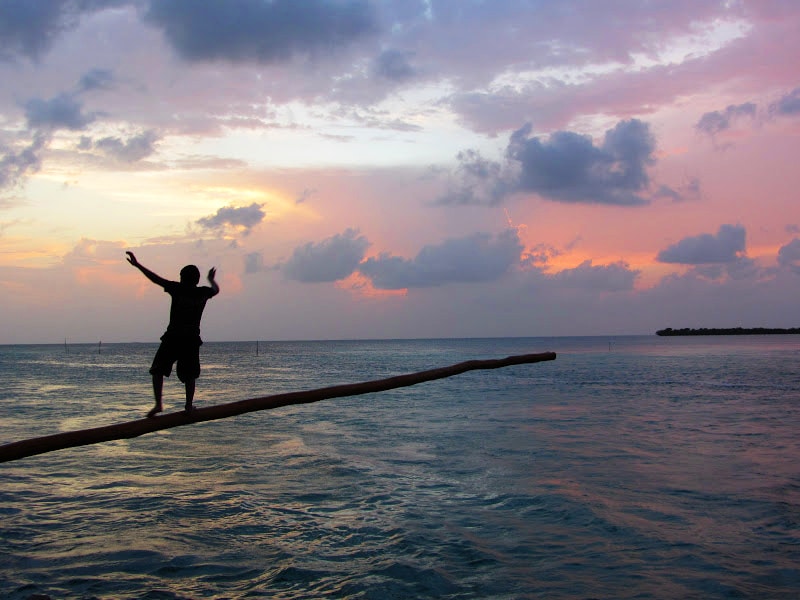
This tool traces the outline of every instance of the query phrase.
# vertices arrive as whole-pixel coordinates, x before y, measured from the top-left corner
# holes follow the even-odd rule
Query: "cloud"
[[[304,188],[299,195],[295,198],[295,203],[299,205],[305,202],[318,193],[318,190],[315,188]]]
[[[378,76],[397,82],[402,82],[411,79],[416,75],[416,71],[409,61],[409,59],[413,54],[409,52],[404,52],[397,50],[386,50],[379,55],[375,62],[374,71]]]
[[[71,3],[60,1],[4,0],[0,5],[0,58],[10,59],[19,54],[36,60],[48,49],[57,35],[69,25]]]
[[[489,234],[478,233],[462,238],[446,240],[442,244],[425,246],[414,259],[406,259],[385,254],[367,260],[359,266],[359,272],[371,279],[374,288],[384,289],[424,288],[459,282],[485,282],[497,280],[514,265],[519,264],[523,247],[515,229],[509,229],[499,234],[493,239]]]
[[[691,15],[691,11],[674,11],[659,16],[687,18],[695,23],[678,24],[669,34],[666,29],[654,31],[647,41],[631,39],[631,32],[651,28],[652,24],[644,23],[645,13],[633,19],[599,3],[596,9],[584,5],[567,19],[568,27],[579,26],[577,19],[585,20],[587,10],[595,10],[591,27],[604,38],[599,46],[593,46],[594,34],[584,30],[575,39],[559,38],[555,19],[541,24],[555,29],[551,32],[540,32],[538,38],[525,26],[525,31],[537,48],[531,48],[529,57],[505,64],[508,76],[521,71],[519,77],[489,84],[481,82],[470,89],[464,85],[457,87],[448,99],[448,103],[466,125],[476,131],[492,135],[510,129],[520,122],[532,122],[536,128],[545,131],[563,127],[584,115],[645,115],[695,92],[698,86],[727,81],[741,73],[741,60],[735,52],[746,54],[745,44],[731,39],[723,47],[708,54],[688,55],[680,62],[665,61],[664,50],[671,46],[677,51],[683,36],[689,37],[701,21],[714,30],[712,15]],[[505,49],[499,48],[499,40],[470,41],[475,48],[490,48],[486,55],[497,58]],[[659,63],[645,68],[628,68],[636,55],[659,57]],[[616,30],[622,23],[638,21],[626,31]],[[617,41],[606,37],[613,29],[620,36]],[[601,68],[598,74],[584,68],[592,64]],[[541,71],[537,74],[533,61],[541,61]],[[471,52],[469,56],[475,63],[483,62]],[[583,72],[577,77],[572,76],[572,69]],[[483,32],[470,32],[475,36],[487,34]],[[647,12],[642,3],[637,10]],[[525,72],[525,66],[536,74]],[[518,43],[512,51],[522,48]],[[766,63],[775,59],[764,57]],[[613,26],[608,19],[618,21]],[[616,46],[613,54],[607,51]]]
[[[157,132],[150,130],[131,137],[126,140],[116,137],[106,137],[99,140],[94,143],[94,147],[102,151],[109,156],[122,163],[133,163],[143,159],[149,156],[155,152],[155,144],[160,138]]]
[[[730,128],[735,120],[744,117],[755,118],[757,107],[754,103],[749,102],[738,105],[730,105],[723,111],[716,111],[705,113],[700,119],[695,127],[699,132],[713,136]]]
[[[693,277],[698,277],[721,283],[724,283],[726,276],[729,281],[746,281],[755,282],[765,275],[766,271],[760,267],[756,261],[746,256],[738,255],[733,260],[725,262],[709,263],[704,263],[695,265],[686,274],[686,276]]]
[[[720,226],[716,235],[706,234],[685,238],[673,245],[661,251],[657,256],[656,260],[663,263],[672,263],[692,265],[699,265],[719,263],[734,263],[740,258],[739,253],[745,252],[745,243],[746,233],[745,228],[739,225],[729,225],[725,224]]]
[[[49,140],[48,136],[40,133],[34,136],[30,143],[24,148],[18,151],[8,149],[0,157],[0,191],[13,187],[22,181],[28,174],[37,172],[41,166],[41,151],[47,144]]]
[[[775,103],[771,105],[770,110],[771,114],[782,116],[792,116],[800,114],[800,87],[798,87],[783,96]]]
[[[92,239],[83,237],[79,240],[72,250],[65,254],[62,259],[65,265],[70,265],[101,264],[103,263],[116,265],[120,263],[120,257],[125,246],[122,242],[109,241]]]
[[[523,266],[546,265],[550,260],[563,254],[563,251],[556,248],[548,244],[540,243],[527,250],[522,258],[521,263]]]
[[[0,60],[11,60],[19,55],[35,60],[39,59],[52,45],[56,37],[65,31],[74,28],[78,23],[81,15],[128,3],[131,0],[3,0],[0,4]]]
[[[67,129],[75,131],[84,129],[96,119],[97,114],[83,114],[82,105],[72,94],[61,93],[49,100],[34,98],[27,101],[24,105],[25,113],[29,128],[39,129],[52,131],[60,129]]]
[[[559,286],[597,292],[615,292],[632,290],[635,282],[641,271],[631,270],[628,264],[622,261],[606,265],[593,265],[591,260],[586,260],[577,267],[570,269],[565,269],[553,275],[551,279]]]
[[[335,235],[316,244],[310,242],[295,249],[291,257],[280,267],[287,279],[308,283],[331,282],[346,278],[354,272],[363,259],[367,249],[370,244],[366,238],[360,235],[357,229],[348,228],[344,233]]]
[[[683,200],[682,194],[670,186],[665,185],[661,185],[655,192],[654,196],[658,198],[665,198],[673,201],[674,202],[679,202]]]
[[[62,93],[49,100],[34,98],[30,99],[23,105],[27,122],[29,140],[26,146],[20,149],[5,147],[0,147],[0,191],[19,185],[29,175],[36,172],[41,168],[43,151],[47,148],[55,131],[60,129],[79,130],[83,129],[96,119],[96,114],[84,114],[81,103],[72,94]],[[0,18],[3,11],[11,8],[0,3]]]
[[[113,78],[112,72],[101,69],[94,69],[85,73],[79,82],[75,93],[60,93],[50,99],[31,98],[23,104],[30,143],[21,150],[0,147],[0,190],[15,186],[27,176],[38,171],[41,167],[41,154],[49,145],[56,131],[64,129],[75,131],[83,130],[96,120],[101,113],[85,113],[78,97],[79,93],[109,86]],[[101,144],[109,154],[116,154],[117,159],[129,162],[146,151],[149,133],[144,139],[132,138],[126,143],[108,138]],[[83,137],[79,149],[88,149],[89,138]],[[0,17],[3,11],[10,8],[0,1]],[[88,1],[85,3],[99,6],[105,3]]]
[[[245,262],[245,273],[251,274],[256,273],[263,271],[264,266],[263,263],[263,254],[256,252],[246,254],[244,258]]]
[[[778,258],[778,264],[782,267],[786,267],[800,273],[800,239],[794,238],[793,240],[779,249]]]
[[[78,90],[82,92],[91,91],[101,89],[110,89],[115,79],[113,73],[109,70],[105,69],[95,68],[85,73],[81,78],[78,84]]]
[[[589,137],[570,132],[556,132],[544,143],[537,137],[530,138],[530,126],[524,127],[512,134],[507,152],[510,158],[518,161],[521,166],[519,187],[521,191],[531,192],[556,201],[625,205],[639,205],[648,202],[640,194],[650,185],[646,167],[654,162],[655,140],[647,124],[636,119],[619,122],[614,128],[607,131],[601,146],[595,146]]]
[[[677,187],[662,184],[657,188],[653,194],[653,198],[665,198],[675,202],[681,202],[689,200],[696,200],[702,197],[701,181],[695,177],[688,177],[684,183]]]
[[[49,2],[30,2],[26,0],[8,0],[0,3],[0,57],[9,58],[17,53],[36,59],[50,44],[53,38],[61,28],[61,7],[59,3]]]
[[[546,140],[530,136],[532,128],[529,123],[512,134],[506,151],[507,164],[487,160],[474,151],[461,152],[458,156],[460,163],[456,174],[461,183],[439,200],[442,203],[481,204],[497,204],[515,193],[533,193],[553,201],[575,203],[590,203],[629,206],[643,205],[650,201],[644,196],[651,182],[646,168],[655,162],[655,140],[647,124],[636,119],[619,122],[615,127],[607,131],[599,147],[589,136],[567,131],[555,132]]]
[[[502,163],[485,158],[477,151],[472,149],[459,152],[457,156],[458,166],[454,171],[449,191],[437,200],[439,204],[455,204],[470,205],[481,204],[496,205],[501,203],[518,188],[518,174],[513,171],[514,165],[507,163]]]
[[[369,3],[359,0],[333,2],[321,0],[274,0],[268,3],[261,0],[228,0],[224,2],[197,2],[193,0],[151,0],[145,19],[164,31],[166,38],[182,58],[189,61],[216,61],[269,63],[287,60],[296,55],[311,55],[327,53],[376,30],[376,22]]]
[[[728,277],[734,280],[752,281],[757,279],[762,276],[763,271],[756,261],[746,256],[739,255],[734,260],[725,264],[725,267]]]
[[[215,215],[201,218],[196,223],[203,227],[210,230],[223,231],[228,227],[232,227],[238,229],[242,229],[247,233],[254,227],[263,221],[265,214],[262,208],[263,204],[254,203],[245,207],[234,207],[232,206],[220,208]]]

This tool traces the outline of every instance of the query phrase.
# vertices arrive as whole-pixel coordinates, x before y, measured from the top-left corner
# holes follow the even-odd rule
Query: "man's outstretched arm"
[[[208,280],[210,284],[213,291],[213,295],[217,295],[220,290],[219,285],[215,282],[216,268],[211,268],[208,273]]]
[[[135,256],[132,252],[128,251],[125,253],[128,255],[127,259],[130,264],[137,268],[151,281],[159,286],[163,287],[169,283],[169,281],[151,271],[139,263]]]

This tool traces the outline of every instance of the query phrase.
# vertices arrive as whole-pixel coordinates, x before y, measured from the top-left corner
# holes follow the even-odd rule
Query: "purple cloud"
[[[7,148],[0,158],[0,190],[11,188],[20,183],[28,174],[37,172],[41,166],[41,152],[50,139],[44,134],[36,134],[28,145],[18,152]]]
[[[229,226],[242,228],[247,232],[254,227],[263,221],[265,214],[262,208],[264,206],[255,202],[250,205],[243,207],[228,207],[220,208],[215,215],[199,219],[197,223],[201,226],[207,229],[221,231]]]
[[[635,282],[641,271],[631,270],[628,264],[622,261],[606,265],[593,265],[591,260],[587,260],[576,267],[571,269],[565,269],[552,276],[551,280],[559,286],[583,289],[588,291],[605,292],[615,292],[632,290]]]
[[[413,53],[396,50],[386,50],[380,54],[374,65],[374,72],[379,76],[394,81],[401,82],[412,78],[416,75],[416,71],[409,60]]]
[[[788,116],[792,116],[800,114],[800,87],[798,87],[783,96],[775,103],[770,108],[771,113],[775,115]]]
[[[62,93],[48,100],[37,98],[30,99],[24,105],[26,117],[29,128],[48,130],[66,129],[75,131],[84,129],[97,118],[97,113],[85,114],[81,103],[71,94]]]
[[[414,259],[409,259],[383,254],[376,258],[370,258],[359,266],[359,271],[372,280],[373,287],[380,289],[393,289],[433,287],[456,282],[468,283],[494,281],[503,275],[514,265],[518,264],[523,247],[516,230],[510,229],[492,238],[489,234],[479,233],[462,238],[447,240],[438,245],[425,246]]]
[[[743,117],[755,118],[757,108],[754,103],[749,102],[738,105],[730,105],[722,111],[716,111],[705,113],[700,119],[695,127],[700,132],[713,136],[730,128],[734,121]]]
[[[778,264],[782,267],[789,268],[797,272],[800,272],[800,239],[794,238],[793,240],[779,249],[778,260]]]
[[[354,272],[363,259],[367,249],[370,244],[366,237],[360,235],[358,230],[350,228],[343,233],[335,235],[316,244],[310,242],[295,249],[292,255],[281,267],[287,279],[308,283],[331,282],[346,278]]]
[[[606,132],[602,142],[597,146],[589,136],[567,131],[557,131],[545,139],[531,136],[531,126],[527,125],[512,133],[506,152],[506,163],[501,163],[484,159],[478,152],[468,151],[459,154],[460,166],[455,174],[459,184],[439,201],[446,204],[498,204],[514,193],[532,193],[556,202],[604,204],[626,206],[635,206],[649,203],[649,198],[645,194],[651,184],[646,168],[655,162],[655,140],[647,124],[636,119],[621,122]]]
[[[95,142],[93,146],[120,162],[125,163],[133,163],[143,159],[149,156],[155,152],[155,144],[160,138],[157,132],[150,130],[131,137],[126,140],[116,137],[105,137]]]
[[[259,0],[228,0],[224,2],[197,2],[193,0],[152,0],[145,19],[164,31],[166,38],[182,58],[189,61],[216,61],[268,63],[287,60],[296,55],[325,54],[375,31],[377,26],[370,4],[364,1],[328,2],[321,0],[274,0],[270,2]]]
[[[658,253],[656,260],[660,262],[693,265],[699,265],[719,263],[732,263],[737,261],[745,250],[745,243],[746,233],[745,228],[739,225],[726,225],[721,225],[716,235],[704,234],[685,238]]]

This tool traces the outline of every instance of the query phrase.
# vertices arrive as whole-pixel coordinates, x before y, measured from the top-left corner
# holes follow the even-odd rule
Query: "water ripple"
[[[377,395],[277,410],[8,463],[0,471],[0,595],[16,600],[43,593],[55,598],[376,598],[800,598],[800,440],[800,381],[794,376],[800,341],[713,341],[618,338],[611,353],[606,339],[558,340],[500,340],[274,343],[258,358],[243,344],[207,344],[197,403],[239,399],[272,391],[289,391],[381,377],[477,358],[547,350],[560,352],[555,363],[479,373]],[[100,358],[95,349],[39,347],[14,347],[14,368],[5,370],[0,406],[3,439],[16,439],[66,428],[136,418],[151,404],[146,372],[153,348],[147,345],[104,345]],[[180,408],[180,388],[170,381],[168,407]]]

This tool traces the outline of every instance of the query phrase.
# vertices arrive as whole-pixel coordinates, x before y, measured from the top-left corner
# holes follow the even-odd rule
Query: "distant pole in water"
[[[256,345],[256,356],[260,355],[259,354],[259,343],[257,340]]]
[[[101,353],[102,341],[99,341],[98,348],[98,354],[100,354]]]
[[[67,339],[65,336],[64,341],[64,345],[65,353],[69,352],[68,351],[67,343]]]

